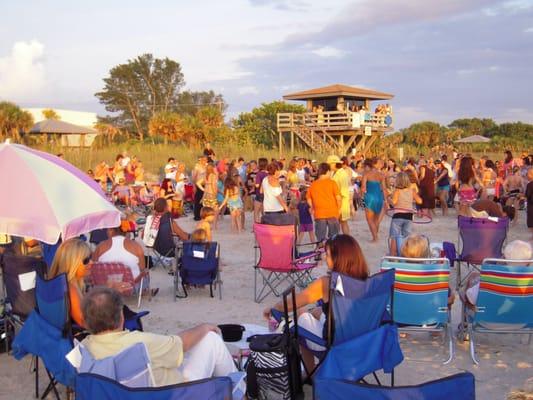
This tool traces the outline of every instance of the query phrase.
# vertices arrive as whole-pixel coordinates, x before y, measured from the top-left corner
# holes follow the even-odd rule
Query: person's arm
[[[227,203],[229,199],[230,194],[228,189],[227,191],[226,189],[225,194],[225,196],[223,201],[219,207],[219,211],[222,210],[222,209]]]
[[[193,328],[183,331],[178,334],[182,341],[183,351],[184,353],[191,349],[198,343],[210,332],[214,332],[220,335],[220,330],[217,326],[209,324],[202,324]]]
[[[398,201],[399,197],[399,190],[395,190],[393,193],[391,200],[391,204],[394,208],[395,207]]]
[[[422,198],[419,195],[417,191],[413,190],[413,197],[416,203],[418,204],[422,204],[423,202]]]
[[[422,168],[420,171],[419,179],[420,181],[424,179],[426,170],[426,168]]]
[[[310,192],[308,192],[307,197],[307,204],[309,205],[309,209],[310,215],[314,216],[313,204],[312,199]]]
[[[445,175],[448,175],[448,173],[447,169],[444,169],[441,173],[436,179],[434,182],[437,183],[442,179],[443,179]]]
[[[172,233],[177,236],[183,241],[189,240],[189,234],[180,228],[178,224],[177,224],[173,219],[171,223]]]
[[[367,182],[367,174],[364,174],[362,180],[361,187],[361,191],[363,195],[366,193],[367,189],[366,190]]]
[[[296,308],[299,309],[307,305],[316,303],[318,300],[322,300],[326,302],[329,300],[329,292],[328,288],[329,278],[324,276],[310,283],[307,288],[296,294]],[[271,309],[273,309],[284,312],[283,302],[279,302],[271,307],[267,307],[263,312],[263,316],[267,319],[269,319],[271,314]],[[292,311],[292,301],[288,300],[288,311]]]
[[[201,179],[197,181],[195,182],[197,183],[195,183],[198,188],[203,192],[205,192],[205,187],[202,185],[205,183],[205,179]]]

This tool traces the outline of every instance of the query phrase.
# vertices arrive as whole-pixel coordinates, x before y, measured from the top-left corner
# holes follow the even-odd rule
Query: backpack
[[[296,338],[297,334],[293,334],[288,328],[282,333],[277,333],[252,336],[250,340],[250,356],[246,364],[247,382],[247,395],[249,400],[282,400],[295,399],[298,394],[302,394],[302,384],[300,360],[298,342]],[[288,321],[288,312],[285,312],[285,321]],[[293,332],[297,332],[297,324],[295,323]],[[288,300],[284,294],[284,304]],[[292,321],[296,321],[296,311]],[[293,300],[295,293],[292,287]]]

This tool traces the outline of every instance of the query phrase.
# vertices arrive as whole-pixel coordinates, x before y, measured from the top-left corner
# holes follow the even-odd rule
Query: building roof
[[[457,140],[455,140],[455,143],[487,143],[491,141],[489,138],[479,135],[473,135]]]
[[[347,98],[378,100],[388,100],[393,98],[394,95],[369,89],[339,84],[331,85],[322,87],[288,94],[283,96],[283,99],[288,100],[304,100],[316,98],[333,97],[337,97],[341,96]]]
[[[84,127],[76,125],[66,122],[59,120],[44,120],[39,122],[38,122],[31,128],[30,133],[44,133],[67,134],[97,134],[98,132],[92,128]]]

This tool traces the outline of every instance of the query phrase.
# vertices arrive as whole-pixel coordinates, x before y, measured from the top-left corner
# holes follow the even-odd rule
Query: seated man
[[[502,207],[502,205],[491,200],[487,199],[480,199],[473,203],[470,208],[476,211],[471,214],[475,217],[478,216],[476,213],[486,212],[489,217],[495,217],[500,218],[509,217],[510,221],[514,220],[515,214],[515,209],[511,206],[507,206]]]
[[[89,351],[96,360],[115,355],[135,343],[141,343],[145,344],[150,360],[156,387],[219,376],[225,376],[237,370],[231,356],[218,333],[218,327],[207,324],[203,324],[175,335],[161,335],[144,332],[123,330],[124,317],[122,311],[123,307],[121,296],[113,289],[102,287],[98,287],[91,290],[84,298],[82,304],[82,311],[86,327],[92,333],[81,342]]]
[[[143,287],[149,289],[149,276],[146,271],[144,251],[141,245],[135,241],[125,237],[121,227],[107,229],[107,235],[108,239],[98,244],[92,256],[92,260],[96,262],[113,262],[123,264],[130,269],[135,280],[142,274],[145,274]],[[155,296],[159,290],[154,288],[151,292],[151,296]]]

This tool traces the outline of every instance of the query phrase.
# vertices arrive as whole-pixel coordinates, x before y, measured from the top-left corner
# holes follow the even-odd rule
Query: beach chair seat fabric
[[[385,387],[352,381],[316,378],[314,388],[315,399],[342,400],[346,399],[369,400],[447,400],[451,399],[458,400],[475,400],[475,382],[474,375],[468,372],[464,372],[440,379],[424,383],[419,385],[407,386]]]
[[[522,334],[533,335],[533,260],[521,260],[485,259],[481,267],[479,293],[474,314],[470,319],[468,326],[470,341],[470,352],[472,360],[475,364],[479,363],[475,353],[475,332],[499,334],[509,333]],[[465,315],[465,306],[462,311]]]
[[[187,292],[186,285],[209,285],[210,289],[211,297],[214,297],[213,290],[214,283],[218,286],[220,300],[222,295],[221,290],[221,283],[219,269],[219,245],[215,242],[184,242],[179,262],[179,275],[186,298]],[[177,275],[176,273],[175,286],[175,295],[177,295]]]
[[[76,400],[148,400],[195,400],[199,399],[208,400],[225,400],[232,399],[232,380],[228,377],[218,377],[184,383],[175,385],[160,387],[138,388],[129,388],[111,379],[97,375],[88,373],[82,373],[77,376],[76,383]]]
[[[398,257],[384,257],[381,262],[381,270],[395,270],[395,278],[393,304],[394,322],[399,325],[401,331],[419,331],[444,332],[448,337],[448,349],[449,353],[445,363],[449,363],[453,359],[454,351],[453,337],[450,322],[451,315],[448,306],[449,282],[450,267],[448,258],[432,259],[413,259]]]

